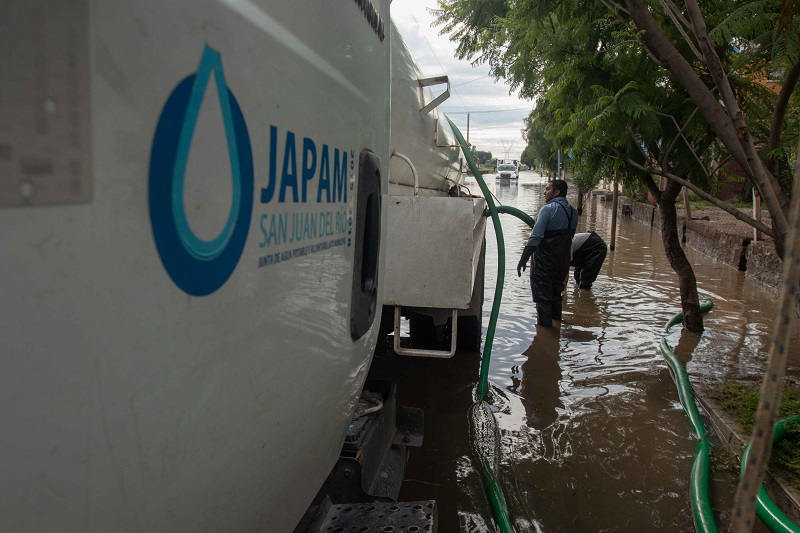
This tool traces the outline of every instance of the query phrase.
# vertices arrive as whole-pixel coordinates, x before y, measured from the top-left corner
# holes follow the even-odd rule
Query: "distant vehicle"
[[[497,174],[498,178],[503,179],[519,179],[519,160],[498,160],[497,165]]]

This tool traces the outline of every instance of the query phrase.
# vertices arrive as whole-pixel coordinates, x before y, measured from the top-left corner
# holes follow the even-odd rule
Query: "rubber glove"
[[[518,277],[521,277],[521,273],[526,270],[528,261],[535,251],[537,247],[530,246],[526,246],[523,251],[522,255],[517,266]]]

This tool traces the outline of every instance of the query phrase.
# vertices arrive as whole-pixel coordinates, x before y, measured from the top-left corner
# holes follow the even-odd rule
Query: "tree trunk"
[[[703,319],[700,307],[695,274],[681,246],[677,225],[676,199],[681,189],[681,185],[672,181],[668,181],[665,190],[658,194],[658,211],[661,222],[661,230],[662,242],[666,256],[671,266],[678,276],[680,297],[683,316],[683,325],[687,330],[700,333],[704,330]],[[650,192],[656,185],[650,180],[653,186]]]

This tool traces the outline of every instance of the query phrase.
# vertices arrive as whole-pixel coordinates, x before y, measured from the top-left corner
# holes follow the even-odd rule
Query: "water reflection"
[[[502,216],[506,255],[505,285],[489,372],[495,412],[501,436],[500,478],[519,531],[693,531],[693,524],[688,499],[689,479],[695,448],[691,427],[680,404],[672,378],[657,347],[664,323],[680,309],[676,278],[665,259],[658,231],[621,216],[615,252],[610,252],[591,291],[576,289],[572,280],[567,288],[562,325],[551,330],[537,328],[527,275],[519,279],[514,268],[531,229],[519,220]],[[407,500],[436,498],[443,531],[486,531],[491,523],[489,508],[469,450],[467,413],[471,404],[470,392],[478,378],[479,360],[459,355],[455,361],[407,361],[398,386],[402,403],[425,409],[426,431],[424,447],[413,451],[409,464],[409,480],[400,496]],[[687,366],[692,381],[711,381],[724,377],[758,379],[763,371],[773,320],[775,294],[736,271],[687,248],[702,293],[712,297],[716,307],[705,317],[706,331],[699,336],[674,328],[667,340]],[[535,215],[541,207],[545,178],[523,171],[515,187],[490,181],[489,185],[499,201]],[[593,230],[610,243],[610,203],[595,195],[587,198],[578,231]],[[714,505],[720,525],[725,526],[736,484],[735,471],[714,470]],[[488,323],[497,266],[494,232],[487,228],[485,327]],[[800,378],[800,334],[795,326],[787,376]]]
[[[519,368],[523,376],[519,380],[521,387],[519,391],[522,397],[521,402],[525,410],[525,417],[527,425],[533,429],[541,430],[553,424],[558,419],[558,409],[563,407],[560,398],[561,391],[559,385],[561,378],[561,368],[559,364],[559,347],[560,327],[546,328],[536,326],[536,333],[532,343],[522,354],[528,358]]]
[[[685,366],[689,363],[701,339],[701,334],[682,329],[679,324],[674,326],[680,330],[678,344],[672,347],[674,353]]]
[[[488,531],[491,513],[474,460],[471,448],[469,418],[473,403],[473,391],[479,371],[480,359],[475,353],[457,353],[453,359],[424,359],[398,356],[391,351],[391,341],[379,344],[370,374],[373,379],[394,380],[398,382],[398,399],[402,405],[422,408],[426,417],[424,442],[421,448],[411,449],[400,497],[400,501],[436,500],[439,507],[439,531]]]
[[[517,196],[519,185],[518,179],[510,180],[512,179],[495,179],[495,195],[500,199],[512,198]]]

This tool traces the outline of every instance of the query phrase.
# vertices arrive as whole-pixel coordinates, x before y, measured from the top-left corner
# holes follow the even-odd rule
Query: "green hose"
[[[685,367],[666,342],[666,336],[672,326],[683,321],[683,313],[679,312],[668,321],[660,341],[660,349],[675,378],[680,400],[698,438],[695,461],[692,468],[690,483],[690,500],[696,529],[702,533],[715,533],[719,531],[713,515],[709,491],[710,469],[710,443],[696,404]],[[487,213],[492,219],[498,247],[498,266],[497,283],[483,353],[478,390],[478,402],[485,402],[488,388],[489,364],[504,283],[505,259],[504,241],[498,213],[512,214],[532,227],[536,220],[523,211],[510,206],[495,206],[492,196],[476,165],[466,142],[455,124],[448,118],[449,123],[461,147],[469,166],[483,193],[487,203]],[[489,498],[501,531],[505,533],[514,531],[499,482],[482,455],[478,462],[489,492]],[[762,487],[757,499],[757,514],[772,532],[800,533],[800,529],[780,511]],[[784,423],[787,419],[776,424],[773,442],[777,442],[785,436]],[[701,312],[709,312],[714,304],[707,298],[700,307]],[[743,471],[749,449],[748,445],[742,460]]]
[[[666,336],[672,326],[682,322],[683,314],[679,312],[668,321],[660,341],[660,349],[675,377],[680,400],[698,438],[696,456],[690,479],[690,499],[696,529],[702,533],[709,532],[717,532],[718,528],[713,515],[709,492],[710,464],[710,447],[708,436],[696,405],[685,367],[667,343]],[[762,485],[757,498],[756,511],[763,523],[773,532],[800,533],[800,529],[771,500]],[[776,423],[773,444],[785,437],[784,421],[792,420],[800,420],[799,416],[792,419],[783,420]],[[707,298],[700,308],[702,312],[708,312],[714,305]],[[743,473],[749,450],[749,444],[742,457],[741,469]]]
[[[690,501],[696,530],[702,533],[719,531],[713,515],[709,491],[710,467],[710,447],[708,436],[696,405],[685,367],[672,350],[666,340],[666,336],[673,325],[682,322],[683,314],[679,312],[669,320],[665,326],[660,342],[660,349],[674,376],[678,390],[679,398],[698,438],[695,460],[692,468],[690,482]],[[707,299],[700,307],[702,312],[707,312],[712,308],[714,303]]]
[[[452,130],[462,149],[466,160],[484,195],[495,231],[498,250],[498,264],[497,281],[491,313],[485,341],[479,379],[477,397],[477,402],[485,402],[487,397],[489,364],[504,283],[505,263],[505,253],[504,240],[497,210],[488,187],[485,182],[472,157],[471,151],[461,133],[452,121],[448,118]],[[503,494],[502,489],[496,476],[481,450],[478,450],[478,465],[488,492],[489,501],[500,529],[501,533],[514,533],[514,529]],[[470,419],[477,425],[477,421],[474,416]],[[477,430],[476,435],[483,433]]]
[[[505,264],[505,251],[504,240],[498,214],[498,211],[491,194],[480,172],[474,162],[471,152],[461,133],[453,122],[448,118],[451,127],[461,147],[470,168],[477,181],[487,203],[494,227],[498,251],[498,265],[497,278],[492,309],[488,326],[483,353],[478,390],[478,401],[485,401],[488,388],[488,381],[489,363],[504,284]]]
[[[774,532],[796,533],[800,533],[800,528],[785,515],[776,505],[768,495],[762,484],[757,497],[756,506],[756,514],[769,529]],[[795,416],[777,422],[774,428],[773,441],[773,446],[786,436],[786,431],[784,425],[787,422],[796,422],[800,421],[800,416]],[[744,472],[750,449],[749,443],[743,454],[741,462],[740,474]]]
[[[695,527],[700,533],[715,533],[719,531],[713,515],[709,491],[710,469],[710,443],[698,409],[694,397],[685,367],[665,340],[670,328],[683,321],[683,313],[679,312],[666,323],[660,343],[660,349],[675,378],[680,400],[698,438],[695,461],[692,468],[690,480],[690,499]],[[489,363],[504,282],[505,256],[504,242],[498,214],[512,214],[532,227],[536,219],[519,209],[509,206],[495,206],[490,192],[474,162],[465,140],[456,126],[448,119],[472,172],[476,179],[487,202],[486,216],[491,216],[495,230],[498,247],[498,279],[484,347],[478,389],[478,401],[485,401],[488,388]],[[759,517],[772,532],[800,533],[800,528],[780,511],[762,487],[759,492],[756,510]],[[482,455],[478,462],[489,492],[489,498],[502,532],[514,531],[499,483]],[[785,437],[784,423],[787,419],[776,424],[773,443]],[[707,312],[713,308],[713,303],[707,298],[700,307],[701,312]],[[748,445],[742,460],[743,471],[749,449]]]
[[[524,222],[532,228],[535,223],[535,219],[528,214],[521,210],[511,206],[501,205],[497,207],[497,212],[501,214],[510,214],[515,216]],[[483,216],[488,216],[490,215],[488,207]]]

